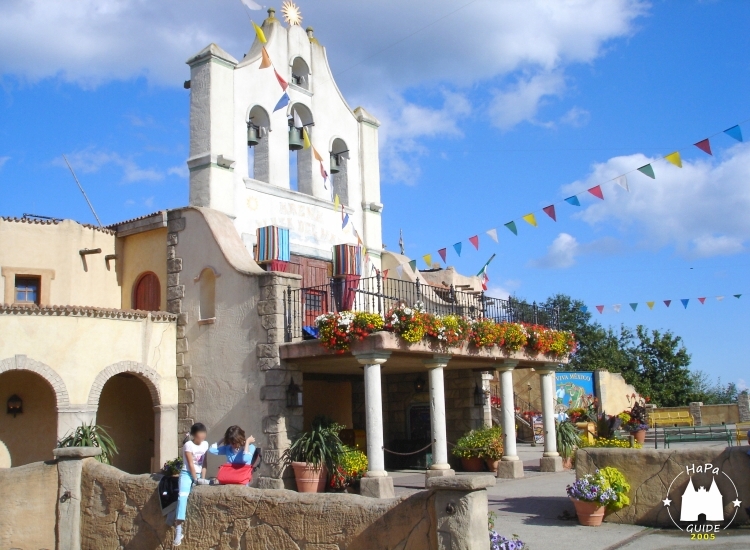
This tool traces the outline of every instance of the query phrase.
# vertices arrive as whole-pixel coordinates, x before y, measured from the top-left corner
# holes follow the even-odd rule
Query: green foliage
[[[328,468],[329,472],[335,472],[337,467],[341,462],[344,451],[344,447],[338,435],[343,426],[334,423],[324,417],[316,417],[313,421],[311,430],[303,433],[296,437],[289,448],[282,454],[282,460],[287,464],[294,462],[304,462],[318,468],[322,463]]]
[[[357,479],[362,477],[366,473],[368,466],[368,460],[366,454],[360,450],[345,446],[343,456],[342,454],[340,465],[346,474],[349,476]]]
[[[57,444],[58,448],[83,447],[97,447],[102,450],[101,454],[95,458],[101,462],[107,464],[111,464],[111,460],[114,454],[118,453],[116,445],[112,438],[102,426],[96,425],[93,422],[87,425],[81,425],[61,439]]]
[[[502,429],[498,425],[493,427],[481,428],[473,430],[465,434],[458,440],[452,451],[455,456],[462,458],[481,458],[495,460],[499,460],[502,456],[503,449],[502,436]]]
[[[580,438],[580,432],[571,421],[564,421],[557,424],[556,429],[557,449],[561,457],[565,459],[572,457],[575,451],[576,446],[578,446]]]
[[[630,500],[627,494],[631,488],[626,479],[623,473],[616,468],[612,467],[606,467],[600,470],[600,474],[604,477],[609,487],[617,493],[617,500],[609,504],[608,508],[612,510],[619,510],[630,504]]]
[[[705,372],[701,371],[691,372],[692,393],[689,401],[699,401],[705,404],[728,404],[737,402],[740,394],[736,384],[731,382],[725,385],[722,384],[720,377],[715,384],[710,383],[708,376]]]

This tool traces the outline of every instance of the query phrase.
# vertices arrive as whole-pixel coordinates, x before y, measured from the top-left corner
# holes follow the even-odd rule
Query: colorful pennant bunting
[[[266,44],[267,42],[264,32],[261,27],[256,24],[256,23],[252,22],[252,24],[256,33],[257,37],[261,43]]]
[[[306,129],[304,128],[302,129],[303,137],[303,149],[308,149],[311,147],[311,143]]]
[[[505,224],[504,224],[506,228],[508,228],[513,234],[517,236],[518,234],[516,225],[514,221],[512,221]]]
[[[589,193],[598,198],[602,200],[604,200],[604,198],[602,190],[600,184],[589,189],[588,190]]]
[[[461,256],[462,244],[463,243],[459,242],[453,245],[453,247],[459,257]]]
[[[706,303],[705,302],[706,298],[704,297],[701,297],[697,298],[698,300],[702,305]]]
[[[626,175],[622,175],[615,179],[615,181],[618,185],[624,189],[629,192],[629,188]]]
[[[261,6],[252,0],[241,0],[242,3],[248,8],[252,10],[261,10],[263,6]]]
[[[601,314],[603,314],[605,306],[603,305],[597,305],[596,308],[599,312]]]
[[[272,63],[269,55],[265,47],[262,47],[262,60],[259,68],[262,69],[268,68],[272,66]]]
[[[447,249],[445,248],[443,248],[439,250],[438,249],[438,253],[442,259],[444,263],[447,263],[446,256],[447,258]]]
[[[345,228],[349,221],[349,215],[347,214],[345,214],[345,216],[342,222],[342,229]]]
[[[389,269],[384,269],[382,273],[384,279],[387,279],[388,277]]]
[[[725,296],[716,296],[716,300],[719,301],[723,301],[724,297]]]
[[[617,313],[619,313],[621,310],[621,304],[614,304],[613,306],[613,310]]]
[[[273,112],[275,112],[287,106],[290,100],[290,99],[287,93],[285,92],[274,108]]]
[[[737,294],[733,295],[735,298],[740,299],[741,295],[742,294]]]
[[[478,235],[474,235],[476,236],[471,237],[468,239],[473,246],[478,250],[479,248],[479,239]]]
[[[408,264],[412,271],[412,272],[416,272],[416,267],[417,261],[415,260],[411,260]]]
[[[493,228],[485,232],[489,235],[491,239],[492,238],[494,242],[498,243],[498,239],[497,230]]]
[[[334,200],[334,206],[335,210],[338,210],[340,206],[340,199],[338,195],[339,194],[336,194]]]
[[[736,125],[732,127],[723,132],[740,142],[743,142],[743,138],[740,126]]]
[[[288,85],[288,84],[284,78],[274,69],[275,75],[282,89],[282,90],[286,92]]]
[[[681,154],[677,151],[665,156],[665,160],[666,160],[672,164],[680,168],[682,168],[682,164],[680,155]]]
[[[581,206],[581,204],[577,196],[575,195],[565,199],[566,202],[574,206]]]
[[[694,144],[695,146],[706,153],[712,156],[712,152],[709,139],[704,139]]]
[[[631,303],[629,304],[633,311],[635,312],[637,308],[638,304],[639,303]]]
[[[686,309],[688,305],[689,301],[689,299],[682,299],[680,300],[684,307]]]
[[[557,221],[556,218],[556,213],[554,204],[549,206],[545,207],[544,206],[543,210],[553,221]]]
[[[586,306],[582,306],[581,305],[580,310],[585,313],[588,311],[588,307]]]
[[[301,118],[298,113],[296,109],[293,109],[292,118],[294,127],[299,129],[304,128]]]
[[[522,219],[531,225],[535,227],[539,226],[538,225],[534,214],[533,213],[529,213],[529,214],[523,216]]]
[[[640,172],[653,179],[655,179],[655,173],[650,163],[639,168],[638,169]]]
[[[432,267],[432,255],[430,254],[426,254],[422,256],[422,257],[426,265],[430,268]]]
[[[665,300],[663,301],[666,307],[669,307],[671,303],[671,300]]]
[[[653,310],[655,303],[654,301],[649,301],[645,303],[647,304],[647,305],[650,310]]]
[[[315,159],[321,163],[323,162],[323,160],[321,156],[318,152],[314,146],[313,147],[313,154]]]

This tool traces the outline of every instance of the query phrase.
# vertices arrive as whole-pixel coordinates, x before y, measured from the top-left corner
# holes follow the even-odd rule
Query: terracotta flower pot
[[[463,470],[469,472],[480,472],[484,470],[485,463],[483,459],[478,457],[474,457],[470,458],[461,458],[461,462]]]
[[[298,492],[305,493],[309,493],[324,492],[328,474],[327,468],[323,465],[316,468],[309,464],[302,462],[292,462],[292,466],[295,474],[296,483]]]
[[[573,460],[572,456],[567,458],[563,458],[562,461],[563,468],[568,470],[573,468]]]
[[[568,497],[573,501],[578,519],[579,523],[584,526],[600,526],[604,517],[605,507],[601,506],[597,503],[581,501],[574,498]]]
[[[489,471],[497,473],[497,469],[500,461],[499,459],[492,459],[486,458],[485,462]]]
[[[645,443],[646,434],[646,430],[637,430],[639,431],[632,432],[631,435],[633,435],[635,439],[638,443],[643,444]]]

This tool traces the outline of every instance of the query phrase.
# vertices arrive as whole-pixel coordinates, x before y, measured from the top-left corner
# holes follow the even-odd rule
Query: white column
[[[482,391],[484,392],[485,398],[483,408],[483,423],[485,427],[492,427],[491,393],[491,380],[494,378],[492,373],[488,372],[481,372],[482,382]]]
[[[178,445],[179,434],[177,433],[178,427],[178,408],[176,404],[173,405],[158,405],[153,407],[155,428],[154,435],[155,435],[154,452],[152,471],[158,471],[166,461],[180,456]]]
[[[364,366],[364,374],[367,446],[368,468],[367,477],[384,477],[388,475],[385,469],[384,459],[383,414],[381,382],[381,365],[385,363],[390,356],[390,352],[374,352],[355,356],[358,362]]]
[[[546,365],[542,368],[536,369],[540,376],[540,381],[542,401],[542,409],[544,433],[544,457],[555,457],[559,456],[556,445],[555,408],[554,404],[556,392],[555,391],[555,370],[554,365]]]
[[[518,461],[516,443],[515,420],[514,394],[513,387],[513,371],[517,363],[506,362],[496,370],[501,371],[501,389],[502,395],[501,400],[503,436],[504,440],[502,461]]]
[[[434,357],[423,361],[429,372],[430,411],[431,417],[433,463],[429,470],[451,470],[448,461],[448,455],[446,421],[444,379],[443,371],[452,356],[446,355],[435,355]]]

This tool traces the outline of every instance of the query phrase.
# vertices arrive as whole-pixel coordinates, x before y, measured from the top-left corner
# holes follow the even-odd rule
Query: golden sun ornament
[[[285,21],[290,25],[301,25],[302,18],[299,7],[291,1],[285,1],[282,6],[282,11]]]

